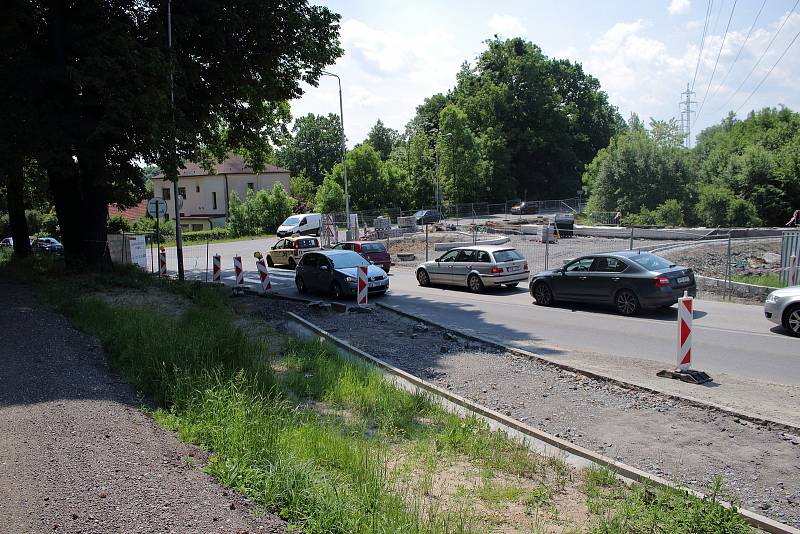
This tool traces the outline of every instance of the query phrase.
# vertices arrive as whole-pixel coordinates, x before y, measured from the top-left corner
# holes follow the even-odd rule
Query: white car
[[[765,317],[769,320],[784,327],[794,336],[800,337],[800,286],[792,286],[773,291],[767,297],[764,307]]]

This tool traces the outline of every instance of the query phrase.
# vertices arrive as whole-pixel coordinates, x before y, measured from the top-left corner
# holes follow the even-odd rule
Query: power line
[[[714,97],[727,80],[746,45],[766,4],[767,0],[763,0],[760,8],[753,22],[748,31],[747,35],[729,68],[725,76],[722,80],[716,87],[710,98],[713,100]]]
[[[800,2],[800,0],[796,0],[796,1],[792,8],[773,35],[767,46],[749,72],[736,89],[721,107],[719,108],[718,112],[724,109],[733,99],[738,93],[759,65],[783,28],[786,23],[794,12],[795,9]]]
[[[765,75],[759,83],[741,105],[737,108],[736,113],[738,113],[755,93],[758,91],[761,86],[784,56],[793,45],[800,35],[800,30],[798,32],[786,48],[781,54],[777,60]]]
[[[738,0],[734,0],[728,22],[727,23],[724,35],[715,62],[709,82],[697,113],[697,119],[700,115],[701,114],[711,86],[713,82],[714,77],[720,56],[724,46],[736,6]]]
[[[700,62],[704,48],[705,39],[711,12],[713,4],[713,0],[709,0],[707,5],[707,9],[701,41],[700,49],[697,60],[696,67],[691,85],[693,90],[699,69]]]

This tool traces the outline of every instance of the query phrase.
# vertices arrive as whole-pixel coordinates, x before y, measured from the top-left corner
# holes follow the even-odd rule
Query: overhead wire
[[[713,5],[713,0],[708,0],[706,14],[703,31],[701,39],[700,48],[696,64],[696,68],[694,74],[691,86],[693,91],[699,69],[700,61],[703,53],[706,35]]]
[[[796,0],[792,8],[775,32],[764,50],[756,62],[746,76],[735,90],[722,106],[720,107],[718,111],[722,111],[734,98],[739,92],[755,71],[771,47],[777,37],[797,7],[800,2],[800,0]]]
[[[712,71],[704,96],[701,102],[696,116],[695,117],[695,121],[697,121],[702,111],[714,78],[718,64],[729,30],[731,22],[738,0],[734,0],[725,31]]]
[[[784,50],[772,66],[752,92],[748,96],[742,104],[737,108],[736,113],[738,113],[745,105],[755,93],[759,90],[761,86],[788,51],[794,44],[796,40],[800,37],[800,30],[797,33],[789,44]]]
[[[763,0],[761,6],[756,15],[754,20],[749,29],[744,41],[743,42],[723,79],[718,84],[710,97],[712,100],[719,90],[725,84],[747,43],[766,4],[767,0]]]

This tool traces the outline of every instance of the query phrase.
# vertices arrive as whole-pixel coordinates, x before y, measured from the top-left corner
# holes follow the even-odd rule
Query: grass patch
[[[778,288],[787,287],[780,279],[780,275],[776,273],[767,273],[765,274],[757,274],[735,275],[730,276],[732,281],[769,287]]]
[[[427,397],[406,392],[384,380],[380,370],[357,361],[344,361],[329,344],[284,338],[275,332],[266,342],[252,339],[237,325],[237,317],[221,290],[203,284],[162,280],[133,269],[71,277],[55,271],[48,278],[59,283],[40,285],[40,294],[70,317],[76,326],[98,337],[109,351],[113,366],[130,382],[163,407],[151,413],[159,423],[178,432],[181,438],[212,451],[206,470],[223,483],[246,494],[263,509],[279,515],[304,532],[465,532],[491,530],[499,518],[476,516],[474,497],[497,510],[510,503],[525,504],[534,516],[520,530],[545,530],[539,506],[558,516],[557,499],[571,483],[574,471],[558,458],[541,457],[474,417],[461,418],[445,411]],[[581,486],[593,518],[589,529],[595,532],[749,532],[735,512],[724,510],[711,499],[700,501],[681,492],[636,486],[629,490],[605,470],[588,470]],[[136,307],[116,307],[90,295],[120,288],[143,292],[154,287],[185,297],[190,303],[181,316],[171,316]],[[467,461],[475,473],[469,489],[458,491],[459,480],[452,484],[452,500],[441,493],[440,473]],[[515,486],[513,476],[529,479],[525,488]]]

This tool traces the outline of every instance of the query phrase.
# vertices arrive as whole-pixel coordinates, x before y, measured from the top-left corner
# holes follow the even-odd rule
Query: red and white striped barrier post
[[[235,282],[237,286],[242,286],[244,283],[242,264],[241,256],[238,255],[233,257],[235,276],[236,281]]]
[[[256,264],[263,292],[266,293],[271,290],[271,286],[268,269],[266,265],[262,255],[260,251],[256,251],[253,256],[257,259]]]
[[[678,339],[677,356],[678,368],[682,371],[688,371],[691,367],[692,335],[693,309],[693,298],[685,294],[684,297],[678,299]]]
[[[159,277],[167,277],[167,265],[166,252],[163,248],[159,250]]]
[[[368,302],[368,266],[359,266],[357,270],[358,279],[357,280],[357,296],[356,298],[358,306],[367,306]]]
[[[790,269],[791,269],[789,278],[791,286],[798,285],[798,270],[797,261],[798,259],[796,255],[792,255],[790,260],[791,265]]]
[[[221,282],[221,258],[220,254],[215,254],[213,257],[213,267],[212,282]]]
[[[684,296],[678,299],[677,342],[677,368],[659,371],[656,376],[681,380],[688,383],[703,384],[712,380],[710,376],[704,372],[691,369],[692,359],[693,330],[692,326],[693,318],[693,298],[684,291]]]

